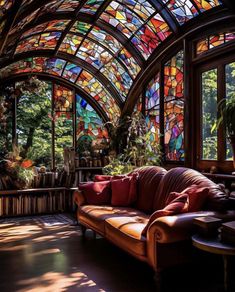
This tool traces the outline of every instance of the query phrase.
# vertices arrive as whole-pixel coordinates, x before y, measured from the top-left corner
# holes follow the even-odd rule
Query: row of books
[[[49,191],[41,193],[37,193],[16,195],[8,196],[10,195],[0,195],[0,216],[9,216],[26,215],[30,215],[42,213],[49,213],[58,212],[71,211],[73,207],[72,198],[72,193],[68,191],[60,190],[62,191]]]
[[[58,173],[57,172],[53,172],[39,173],[35,176],[30,186],[30,188],[38,188],[65,187],[72,187],[74,184],[75,174],[73,173],[68,174],[64,171]],[[10,190],[15,189],[14,183],[10,177],[6,176],[0,176],[0,190]]]

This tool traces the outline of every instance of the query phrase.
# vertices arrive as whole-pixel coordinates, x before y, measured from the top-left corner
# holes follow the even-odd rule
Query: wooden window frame
[[[226,92],[226,83],[225,66],[230,63],[235,62],[235,53],[232,54],[225,54],[219,55],[217,54],[212,57],[204,62],[197,64],[194,69],[195,77],[195,81],[193,84],[195,91],[193,98],[193,103],[195,110],[196,108],[194,115],[193,128],[196,129],[194,137],[194,141],[196,146],[196,158],[194,166],[198,169],[202,171],[210,171],[211,167],[217,167],[218,172],[231,173],[233,170],[233,165],[232,161],[226,161],[226,141],[225,130],[222,125],[219,127],[217,136],[218,138],[217,143],[217,147],[218,155],[217,160],[210,160],[202,159],[202,98],[201,91],[202,93],[201,73],[217,68],[217,72],[218,76],[217,81],[217,103],[225,96]]]

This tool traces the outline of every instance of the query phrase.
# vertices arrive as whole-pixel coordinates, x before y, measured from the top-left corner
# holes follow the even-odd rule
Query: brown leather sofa
[[[219,217],[227,221],[235,218],[235,211],[225,211],[226,203],[226,197],[220,186],[214,183],[197,171],[188,168],[178,167],[167,171],[163,168],[159,167],[143,167],[138,169],[139,176],[137,186],[137,200],[132,207],[113,207],[110,205],[86,205],[84,196],[81,191],[74,192],[74,200],[77,205],[77,218],[82,227],[83,233],[88,228],[93,230],[138,259],[146,262],[157,272],[161,271],[162,269],[188,261],[190,258],[192,248],[191,237],[194,231],[193,218],[201,216],[214,216]],[[170,216],[161,217],[155,220],[150,226],[147,231],[147,237],[141,234],[148,221],[151,214],[156,210],[164,208],[168,196],[172,191],[180,192],[193,184],[209,187],[209,196],[201,211]]]

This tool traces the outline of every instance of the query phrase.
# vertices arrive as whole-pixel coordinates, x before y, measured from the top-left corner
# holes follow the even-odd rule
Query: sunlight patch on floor
[[[55,291],[57,292],[61,291],[65,291],[70,288],[79,289],[77,288],[89,289],[89,291],[94,291],[105,292],[105,290],[98,288],[96,284],[93,280],[89,279],[87,275],[81,272],[77,272],[66,275],[62,273],[54,272],[48,272],[41,276],[35,278],[31,278],[26,280],[22,280],[17,283],[20,286],[25,286],[16,290],[19,292],[36,292],[40,291],[47,292]]]

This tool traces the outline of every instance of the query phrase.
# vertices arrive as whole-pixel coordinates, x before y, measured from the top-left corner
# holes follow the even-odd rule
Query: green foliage
[[[235,135],[235,96],[231,97],[233,98],[226,99],[228,98],[223,98],[218,104],[218,118],[217,122],[213,125],[212,130],[213,131],[217,128],[223,123],[225,125],[227,132],[229,136]]]
[[[23,150],[21,154],[23,157],[27,157],[33,160],[37,165],[41,165],[47,162],[47,166],[51,159],[51,146],[52,142],[51,137],[51,120],[49,116],[51,112],[51,84],[38,80],[35,76],[28,81],[18,83],[17,86],[21,92],[17,107],[17,121],[18,143],[22,148]]]
[[[125,155],[118,155],[117,157],[112,159],[110,163],[103,168],[103,173],[107,175],[114,175],[125,174],[134,170],[135,166],[131,164],[131,162],[130,161],[126,161]]]
[[[103,170],[104,174],[108,174],[112,175],[128,173],[138,167],[145,165],[159,165],[161,162],[161,157],[160,146],[156,142],[151,141],[151,134],[148,130],[146,122],[144,118],[141,113],[135,112],[131,118],[127,117],[129,128],[128,126],[127,133],[127,143],[126,147],[121,154],[113,158],[109,164],[105,166]]]
[[[24,185],[24,187],[30,187],[31,184],[33,180],[35,174],[32,168],[28,168],[18,167],[17,173],[17,177],[19,182],[22,181]]]

